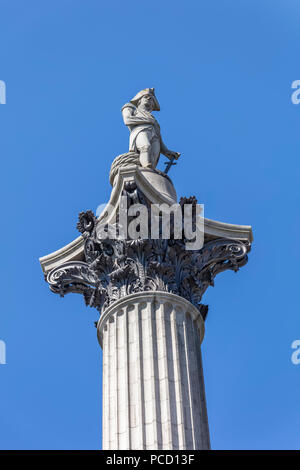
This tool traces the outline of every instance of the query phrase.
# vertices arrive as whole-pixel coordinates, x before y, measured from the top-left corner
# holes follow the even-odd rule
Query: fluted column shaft
[[[163,449],[167,450],[178,449],[208,449],[210,445],[200,345],[204,334],[204,323],[199,312],[191,303],[179,296],[165,292],[154,291],[132,294],[116,302],[103,313],[98,323],[98,337],[103,350],[103,449],[137,449]]]

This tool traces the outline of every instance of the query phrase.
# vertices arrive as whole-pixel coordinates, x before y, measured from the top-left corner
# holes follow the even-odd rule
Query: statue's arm
[[[174,157],[176,160],[180,157],[180,153],[173,151],[169,150],[165,144],[164,143],[161,136],[160,137],[160,153],[166,156],[166,157],[170,159]]]
[[[144,124],[153,124],[153,121],[149,119],[149,120],[143,117],[139,117],[135,115],[134,116],[135,107],[127,105],[125,105],[122,109],[122,113],[124,124],[127,126],[137,125]]]
[[[161,137],[160,138],[160,146],[161,154],[166,155],[164,156],[168,156],[165,154],[168,152],[168,148],[167,147],[164,143]]]

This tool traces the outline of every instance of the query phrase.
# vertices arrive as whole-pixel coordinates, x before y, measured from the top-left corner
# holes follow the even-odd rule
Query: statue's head
[[[146,108],[147,110],[152,111],[158,111],[160,110],[160,106],[157,99],[155,95],[154,88],[147,88],[145,89],[140,91],[130,102],[136,106],[142,106]]]
[[[153,111],[155,107],[155,104],[153,99],[151,95],[149,94],[142,96],[138,102],[137,106],[139,107],[139,106],[143,107],[148,111]]]

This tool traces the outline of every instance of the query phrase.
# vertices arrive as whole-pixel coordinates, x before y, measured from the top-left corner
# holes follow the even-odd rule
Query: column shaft
[[[204,323],[197,309],[191,303],[176,295],[158,291],[130,295],[115,303],[104,312],[98,323],[98,336],[103,349],[103,449],[129,449],[134,450],[149,449],[153,450],[160,449],[168,450],[185,449],[208,449],[210,445],[201,355],[201,343],[204,332]]]

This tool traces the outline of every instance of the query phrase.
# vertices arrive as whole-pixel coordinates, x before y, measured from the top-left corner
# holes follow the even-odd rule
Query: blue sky
[[[93,209],[108,200],[110,193],[108,174],[112,159],[128,149],[128,131],[122,122],[120,107],[141,89],[154,86],[161,105],[158,116],[166,145],[182,153],[180,162],[170,173],[179,196],[196,195],[205,206],[205,217],[226,222],[253,225],[254,242],[248,265],[238,273],[227,272],[220,275],[202,299],[209,307],[203,351],[211,440],[213,449],[300,449],[300,367],[291,363],[291,343],[300,337],[299,292],[299,205],[300,147],[299,134],[300,106],[291,103],[291,83],[299,78],[300,6],[296,0],[256,0],[126,1],[61,0],[43,1],[0,0],[0,77],[7,85],[7,104],[0,106],[2,231],[2,248],[0,338],[7,344],[7,365],[0,365],[0,449],[98,449],[101,445],[101,353],[93,323],[97,318],[97,312],[87,308],[80,296],[70,295],[62,299],[50,292],[43,278],[38,258],[63,246],[75,238],[77,215],[82,210]]]

